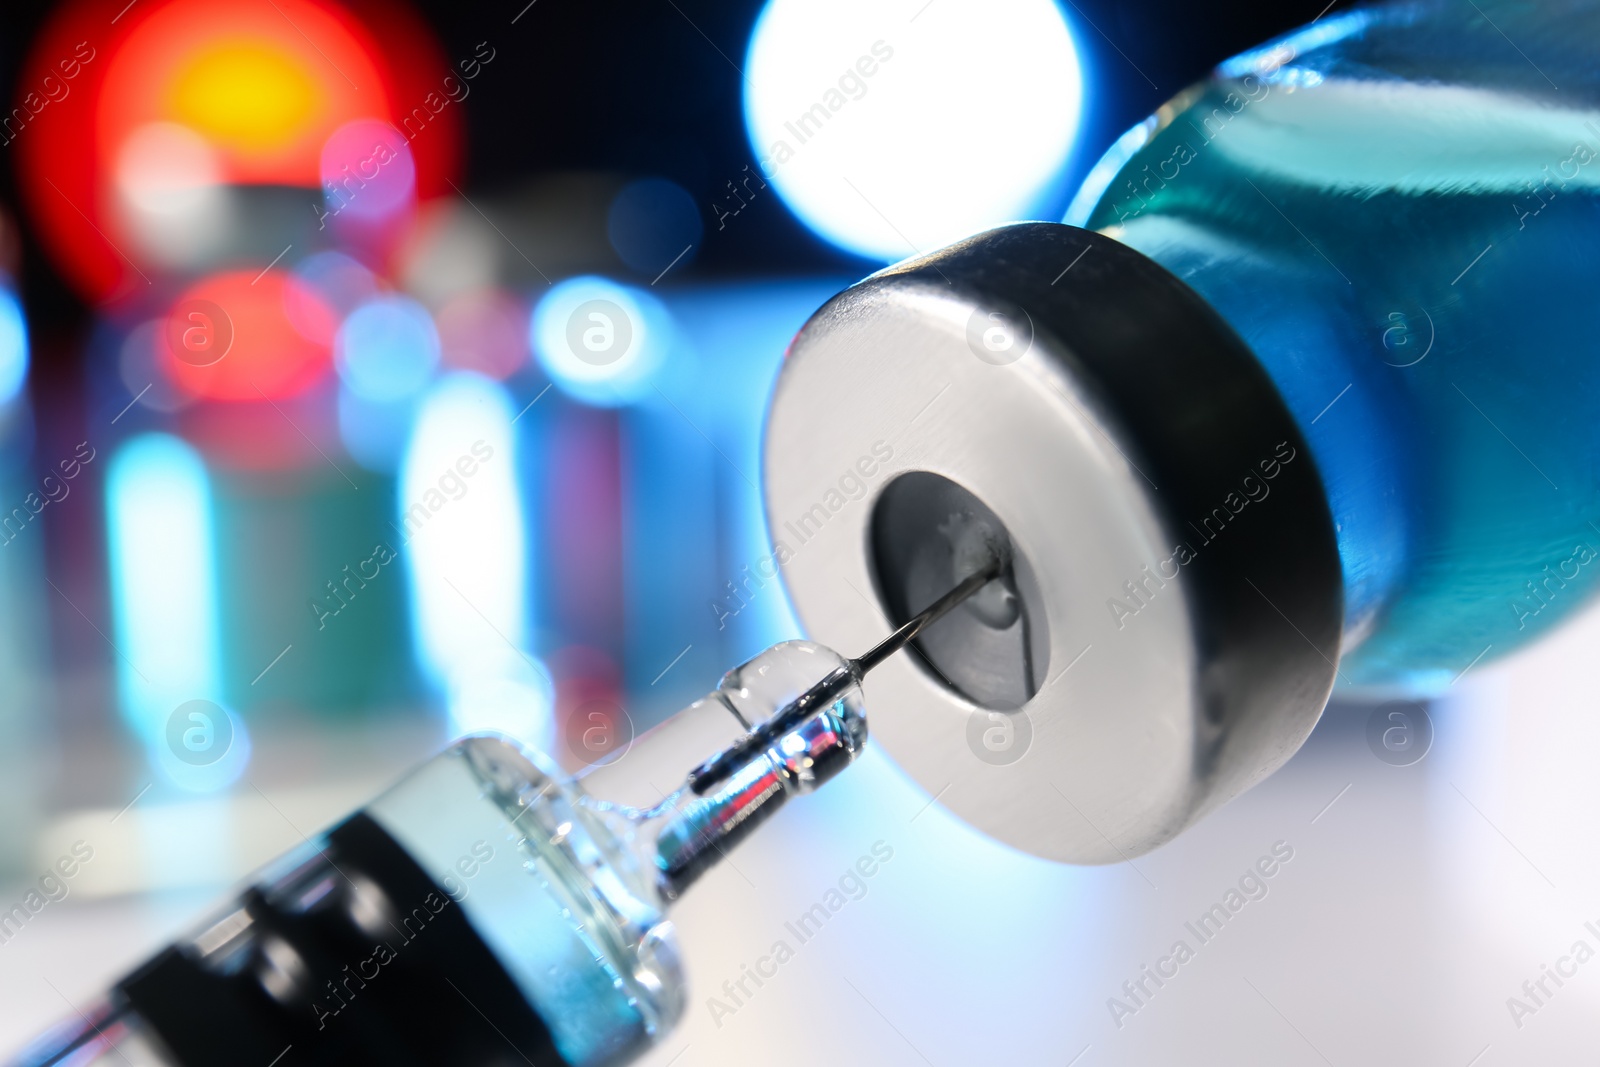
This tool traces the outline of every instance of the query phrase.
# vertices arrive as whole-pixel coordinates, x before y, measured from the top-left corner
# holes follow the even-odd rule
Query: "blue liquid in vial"
[[[1065,221],[1101,230],[1161,262],[1207,299],[1257,353],[1305,432],[1328,489],[1346,581],[1346,657],[1341,665],[1342,684],[1377,689],[1437,692],[1484,652],[1494,658],[1539,635],[1581,603],[1600,581],[1600,305],[1600,72],[1592,53],[1600,34],[1600,6],[1590,2],[1515,5],[1481,2],[1384,6],[1336,16],[1231,61],[1123,137],[1092,172]]]

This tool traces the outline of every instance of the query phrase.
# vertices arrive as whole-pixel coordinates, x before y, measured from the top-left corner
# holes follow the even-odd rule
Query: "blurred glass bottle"
[[[37,621],[48,612],[44,599],[44,522],[37,521],[48,506],[65,500],[82,465],[70,453],[56,470],[37,454],[34,413],[25,385],[31,355],[27,324],[9,277],[0,272],[0,495],[0,687],[0,808],[7,816],[0,828],[0,877],[23,877],[32,861],[34,840],[40,817],[40,748],[48,728],[41,714],[51,682],[39,665],[48,662],[48,637]],[[9,215],[0,215],[0,258],[16,231]]]
[[[111,421],[108,466],[115,466],[127,442],[151,431],[178,438],[193,450],[205,486],[198,487],[207,553],[214,559],[214,633],[207,633],[220,692],[212,696],[244,714],[289,703],[323,717],[347,717],[358,708],[393,708],[409,701],[418,681],[408,651],[404,583],[388,565],[403,544],[395,525],[393,459],[385,471],[348,449],[330,354],[339,315],[373,285],[365,269],[326,251],[272,272],[254,268],[203,277],[185,289],[165,288],[121,322],[106,320],[91,354],[96,407]],[[123,560],[113,574],[165,573],[175,565],[156,543],[153,551]],[[198,580],[196,560],[183,559],[184,579]],[[132,485],[131,502],[137,505],[148,496]]]
[[[1091,172],[1064,221],[1100,230],[1163,264],[1204,297],[1248,343],[1274,380],[1312,447],[1334,514],[1346,586],[1345,682],[1356,687],[1436,692],[1476,661],[1509,652],[1571,612],[1600,581],[1600,362],[1593,354],[1592,290],[1600,277],[1600,72],[1593,60],[1600,5],[1583,0],[1531,5],[1394,3],[1333,16],[1226,62],[1123,136]]]

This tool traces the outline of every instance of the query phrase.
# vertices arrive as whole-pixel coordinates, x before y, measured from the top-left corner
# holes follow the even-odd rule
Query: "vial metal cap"
[[[1201,298],[1153,261],[1103,235],[1056,224],[1028,223],[1000,228],[877,273],[838,295],[816,313],[793,341],[769,410],[763,463],[769,526],[786,586],[808,635],[833,647],[866,647],[898,623],[918,573],[959,560],[962,523],[999,524],[1009,538],[1018,611],[968,604],[937,625],[974,637],[932,642],[883,664],[864,687],[873,739],[932,796],[975,829],[1038,856],[1074,863],[1110,863],[1149,851],[1284,763],[1311,731],[1332,688],[1342,628],[1342,578],[1331,513],[1308,447],[1267,375],[1247,347]],[[981,639],[983,623],[1024,627],[1015,641]]]

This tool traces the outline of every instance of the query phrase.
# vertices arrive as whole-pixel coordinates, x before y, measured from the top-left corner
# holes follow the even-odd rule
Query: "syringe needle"
[[[999,575],[1003,566],[1002,560],[996,557],[985,567],[967,577],[935,602],[901,626],[872,649],[852,662],[859,675],[864,675],[905,646],[924,628],[939,619],[974,594],[991,580]]]
[[[908,643],[924,628],[970,597],[1003,571],[1006,560],[997,554],[983,567],[969,576],[862,656],[829,673],[729,748],[710,759],[690,773],[687,782],[694,793],[703,796],[726,781],[732,773],[769,748],[833,702],[851,686],[859,684],[865,674]]]

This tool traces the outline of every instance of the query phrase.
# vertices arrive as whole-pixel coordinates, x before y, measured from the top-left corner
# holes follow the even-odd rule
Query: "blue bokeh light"
[[[647,178],[629,183],[617,195],[610,206],[607,223],[609,240],[621,259],[632,269],[654,279],[669,269],[678,270],[692,260],[703,235],[703,225],[699,210],[690,194],[678,184],[662,178]]]
[[[397,470],[416,415],[419,402],[415,396],[391,401],[376,401],[365,397],[346,386],[340,385],[336,401],[338,426],[341,442],[352,457],[365,469],[390,475]]]
[[[190,792],[212,792],[226,787],[244,771],[250,760],[250,742],[243,722],[223,704],[221,611],[219,603],[214,496],[209,473],[199,452],[190,443],[166,433],[138,434],[120,446],[111,461],[105,487],[111,597],[116,638],[118,695],[126,721],[145,744],[152,763],[169,781]],[[174,745],[189,723],[184,709],[203,705],[206,727],[213,732],[202,749]]]
[[[336,342],[336,365],[341,379],[350,390],[366,400],[382,403],[396,401],[418,394],[432,376],[440,361],[440,345],[436,328],[427,311],[418,303],[403,296],[385,295],[362,304],[342,324]]]
[[[343,253],[335,251],[321,251],[308,256],[294,267],[295,275],[312,287],[340,317],[345,316],[378,293],[378,284],[372,272],[357,260]]]
[[[0,288],[0,404],[8,403],[19,394],[26,379],[29,363],[29,338],[25,317],[16,295],[8,288]]]

